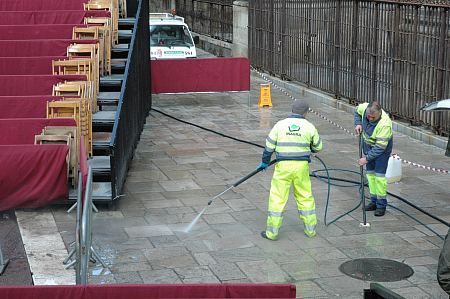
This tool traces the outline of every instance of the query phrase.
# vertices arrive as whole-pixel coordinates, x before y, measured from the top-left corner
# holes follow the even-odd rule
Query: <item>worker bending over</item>
[[[392,122],[387,113],[383,110],[378,102],[375,101],[370,103],[365,103],[358,105],[354,114],[355,134],[362,134],[362,144],[365,157],[360,158],[357,163],[361,166],[366,165],[366,173],[368,181],[371,201],[366,207],[366,211],[375,211],[374,216],[384,216],[387,204],[386,196],[387,194],[387,180],[385,176],[386,170],[388,165],[388,161],[392,151],[393,143]]]

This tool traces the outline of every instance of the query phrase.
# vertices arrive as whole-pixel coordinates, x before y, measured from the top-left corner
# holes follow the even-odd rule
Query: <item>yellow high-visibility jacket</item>
[[[388,114],[383,109],[380,119],[375,122],[369,122],[366,116],[366,110],[369,104],[370,103],[364,103],[357,106],[354,116],[354,121],[355,125],[362,125],[363,129],[362,135],[363,137],[363,150],[368,161],[374,160],[382,154],[391,152],[393,145],[393,137],[392,122]]]
[[[294,114],[287,118],[276,123],[266,139],[266,144],[262,159],[262,162],[269,164],[272,154],[275,152],[277,160],[287,160],[310,161],[311,152],[315,153],[322,149],[322,142],[315,126],[305,119],[303,116]]]

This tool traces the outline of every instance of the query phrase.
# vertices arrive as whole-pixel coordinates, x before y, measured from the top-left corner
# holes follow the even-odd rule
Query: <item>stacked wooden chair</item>
[[[47,102],[47,118],[73,118],[77,125],[77,136],[80,136],[80,138],[84,138],[84,143],[86,146],[86,153],[89,157],[93,155],[92,148],[92,113],[89,102],[86,98],[64,98],[59,101],[55,101]]]
[[[119,4],[118,0],[92,0],[88,3],[84,5],[84,9],[89,11],[90,10],[100,10],[109,11],[111,15],[111,21],[112,39],[112,43],[117,45],[118,41],[118,30],[119,8]]]

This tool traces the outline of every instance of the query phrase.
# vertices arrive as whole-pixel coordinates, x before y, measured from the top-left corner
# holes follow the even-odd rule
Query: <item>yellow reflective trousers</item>
[[[269,200],[266,234],[269,239],[277,239],[281,227],[283,218],[283,212],[288,199],[291,184],[293,184],[294,194],[298,209],[299,217],[304,223],[304,231],[306,235],[312,237],[316,235],[315,228],[317,223],[317,219],[315,211],[315,201],[311,189],[311,183],[309,175],[309,166],[308,161],[293,161],[286,160],[276,163],[271,185]]]

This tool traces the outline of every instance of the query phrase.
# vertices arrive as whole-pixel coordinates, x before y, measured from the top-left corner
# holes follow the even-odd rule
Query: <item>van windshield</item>
[[[185,46],[189,47],[194,46],[192,39],[190,35],[187,27],[180,25],[150,25],[150,46],[168,46],[166,47],[174,46]]]

